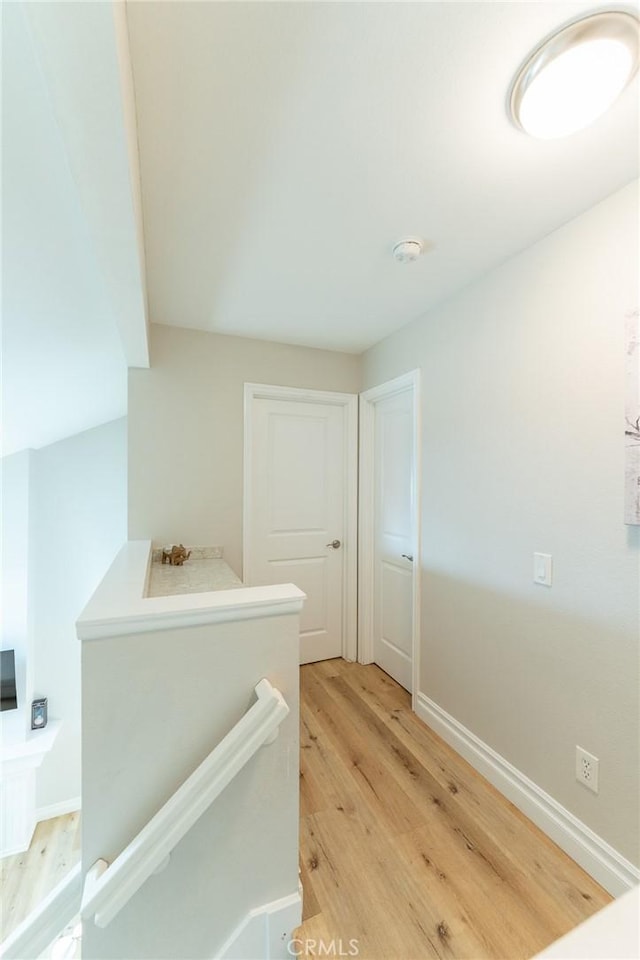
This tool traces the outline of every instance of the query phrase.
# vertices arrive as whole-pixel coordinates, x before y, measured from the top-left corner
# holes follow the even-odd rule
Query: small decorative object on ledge
[[[48,715],[48,702],[46,697],[44,698],[33,699],[31,707],[31,730],[42,729],[47,725]]]
[[[169,549],[164,547],[162,554],[162,564],[166,563],[167,561],[172,565],[177,565],[181,566],[188,559],[191,554],[191,551],[187,551],[183,544],[174,545]]]

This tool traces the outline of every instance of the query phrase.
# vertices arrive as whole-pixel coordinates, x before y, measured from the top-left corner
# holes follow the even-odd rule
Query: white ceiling
[[[547,33],[594,8],[591,3],[547,2],[301,3],[128,3],[127,10],[138,121],[150,319],[161,323],[352,351],[366,348],[511,255],[596,203],[638,175],[638,87],[629,88],[612,110],[589,129],[560,141],[533,141],[510,125],[504,108],[508,87],[519,64]],[[406,235],[420,235],[435,244],[433,251],[412,265],[398,265],[389,254],[394,241]]]
[[[136,204],[139,180],[126,20],[122,4],[14,3],[2,5],[2,455],[42,446],[127,414],[127,365],[148,366],[147,330],[141,219]]]
[[[126,413],[126,365],[107,296],[68,163],[68,159],[37,62],[23,8],[18,4],[3,4],[3,46],[2,161],[3,195],[2,397],[3,403],[2,450],[5,455],[26,447],[38,447]]]
[[[117,2],[3,3],[2,452],[41,446],[126,413],[126,366],[147,364],[146,305],[154,322],[351,351],[366,348],[501,261],[638,176],[638,88],[635,84],[595,126],[563,141],[533,141],[509,126],[503,106],[515,68],[546,33],[593,8],[587,3],[503,2],[137,2]],[[432,251],[413,265],[401,266],[391,258],[391,245],[405,235],[420,235],[435,245]]]

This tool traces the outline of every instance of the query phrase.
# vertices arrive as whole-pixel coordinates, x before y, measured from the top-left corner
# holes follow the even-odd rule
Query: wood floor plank
[[[315,710],[311,704],[305,702],[301,707],[301,815],[310,814],[332,809],[353,811],[358,803],[358,791],[356,785],[346,771],[338,756],[324,727],[318,722]]]
[[[531,956],[610,901],[609,895],[411,712],[409,695],[378,668],[336,660],[302,667],[303,763],[306,794],[301,825],[301,857],[305,863],[306,885],[312,891],[315,927],[347,941],[355,936],[361,941],[360,956],[378,960],[431,957],[515,960]]]
[[[80,812],[43,821],[37,824],[30,847],[26,852],[10,857],[3,858],[0,862],[0,881],[2,888],[2,902],[0,922],[0,939],[5,939],[30,913],[80,859]]]
[[[336,756],[340,759],[351,789],[355,786],[358,794],[362,794],[391,834],[413,829],[424,822],[423,813],[414,803],[381,761],[377,752],[371,750],[368,741],[363,735],[367,725],[354,724],[341,705],[330,694],[322,678],[308,671],[302,678],[301,689],[305,701],[314,712],[314,717],[322,731],[317,742],[328,743]]]
[[[387,767],[389,778],[395,777],[417,807],[424,810],[423,819],[429,821],[431,834],[439,835],[442,842],[455,849],[467,859],[464,869],[472,867],[480,880],[486,885],[500,885],[500,899],[517,921],[518,930],[529,930],[533,940],[538,924],[537,914],[541,913],[547,921],[554,911],[554,902],[545,890],[534,887],[527,888],[528,898],[526,905],[521,896],[523,871],[519,863],[512,863],[502,850],[489,841],[474,817],[466,810],[456,794],[451,794],[421,765],[411,751],[398,742],[394,732],[373,718],[361,701],[346,691],[340,676],[332,679],[332,689],[335,699],[334,713],[340,704],[343,722],[353,727],[359,726],[366,728],[377,746],[376,754]],[[551,934],[556,933],[556,928],[551,928]]]
[[[507,852],[517,850],[514,859],[534,875],[548,893],[563,903],[563,915],[567,910],[578,924],[584,917],[584,901],[594,901],[601,906],[610,899],[603,889],[509,802],[491,785],[477,774],[475,770],[421,721],[410,709],[409,694],[377,668],[355,673],[349,670],[349,663],[339,675],[353,686],[382,720],[391,721],[395,734],[437,780],[454,794],[458,805],[465,806],[492,841]],[[391,704],[405,701],[405,707],[399,710]],[[397,688],[389,702],[389,691],[393,685]],[[528,836],[531,842],[524,850],[524,841]],[[495,811],[504,812],[505,816],[496,816]],[[522,824],[528,829],[523,834]],[[381,689],[383,697],[377,696]]]
[[[351,820],[348,830],[343,829],[348,820],[336,812],[331,811],[308,817],[302,830],[313,867],[311,878],[322,911],[335,937],[343,942],[357,937],[361,951],[365,956],[392,955],[397,948],[394,930],[387,918],[388,905],[394,898],[394,888],[402,878],[397,856],[389,839],[383,834],[375,835]],[[396,922],[402,926],[404,947],[409,956],[431,958],[441,955],[429,942],[416,898],[395,896]],[[360,866],[363,847],[368,850],[367,869],[364,873]]]
[[[304,958],[317,958],[317,946],[320,941],[325,944],[334,943],[333,956],[350,956],[349,951],[353,947],[347,942],[336,942],[324,915],[320,913],[315,915],[304,923],[304,939],[294,938],[287,947],[292,956]]]
[[[317,942],[334,943],[333,955],[347,954],[351,940],[358,939],[359,960],[495,960],[525,960],[610,901],[610,896],[412,713],[408,694],[378,668],[334,660],[301,668],[301,875],[304,891],[304,922],[298,933],[301,956],[319,956]],[[6,936],[79,858],[79,814],[39,824],[29,853],[2,861],[3,904],[2,937]]]

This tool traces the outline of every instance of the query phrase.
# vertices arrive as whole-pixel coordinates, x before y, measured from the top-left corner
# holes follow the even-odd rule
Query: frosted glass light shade
[[[511,113],[515,123],[526,132],[537,138],[550,139],[568,135],[589,125],[609,108],[634,76],[638,63],[638,21],[630,13],[612,12],[593,15],[573,24],[551,37],[532,55],[519,72],[513,86],[510,101]]]

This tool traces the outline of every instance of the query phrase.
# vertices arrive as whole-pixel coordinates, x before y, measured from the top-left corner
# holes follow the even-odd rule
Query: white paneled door
[[[357,397],[247,385],[245,427],[245,545],[244,581],[251,586],[294,582],[307,596],[301,619],[300,662],[305,663],[342,656],[355,638],[355,598],[349,594],[355,591],[355,486]]]
[[[375,405],[374,556],[374,661],[408,690],[412,689],[413,593],[414,533],[414,511],[412,491],[414,446],[413,395],[409,389],[398,394],[378,401]]]
[[[358,659],[363,663],[375,662],[415,696],[419,666],[419,615],[420,599],[418,458],[419,453],[419,371],[412,372],[368,390],[360,397],[360,511],[359,598],[360,610]]]

